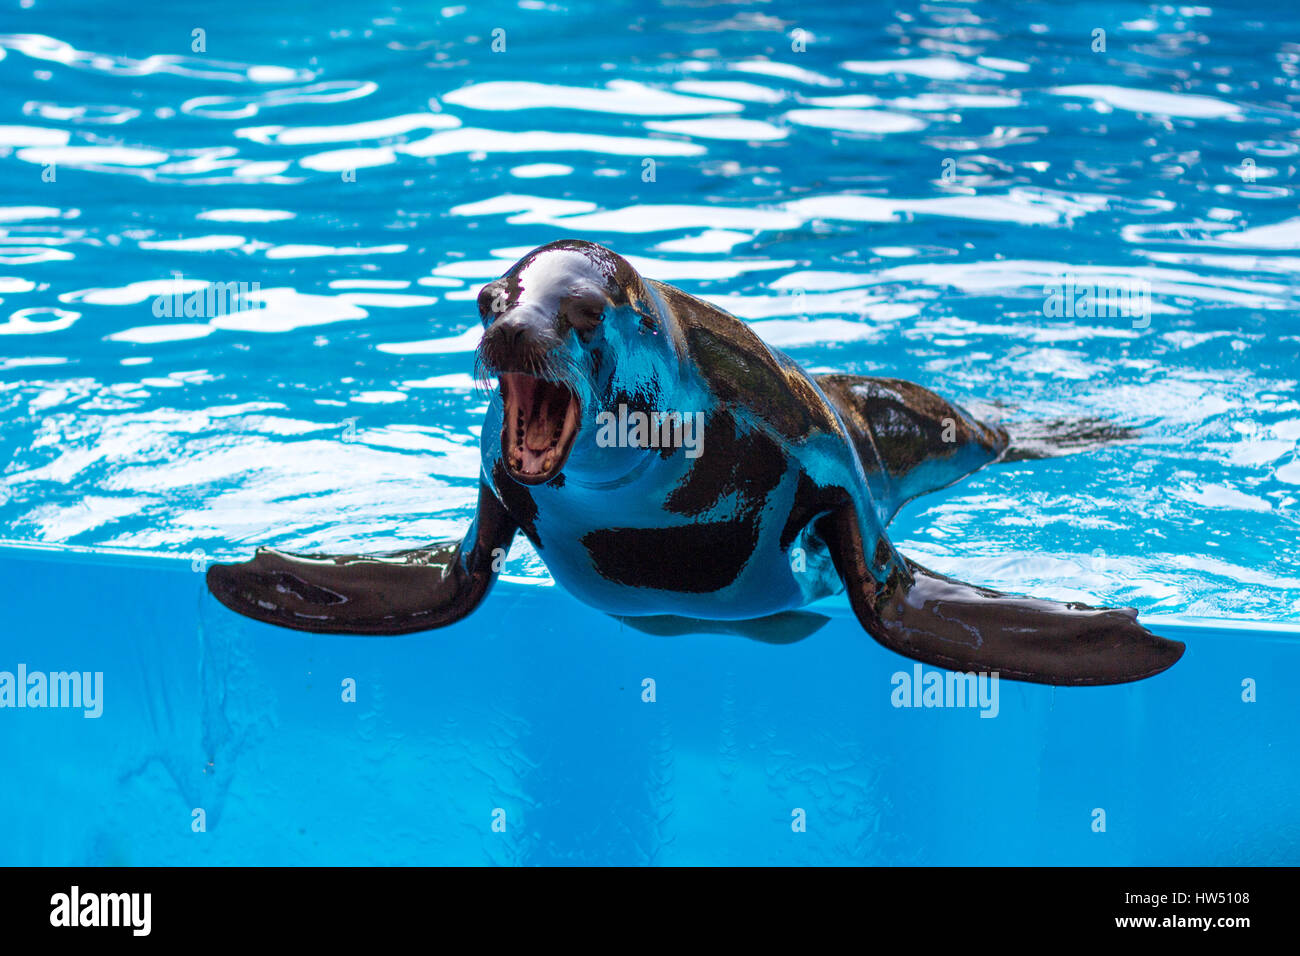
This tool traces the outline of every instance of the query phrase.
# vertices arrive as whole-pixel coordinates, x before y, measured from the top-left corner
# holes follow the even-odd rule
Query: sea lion
[[[206,576],[210,590],[227,607],[258,620],[305,631],[375,635],[401,634],[448,625],[470,613],[485,596],[517,531],[528,537],[556,581],[585,603],[620,617],[673,615],[724,621],[777,615],[844,589],[863,628],[879,642],[907,657],[943,667],[1056,685],[1112,684],[1153,676],[1178,661],[1185,645],[1155,636],[1138,623],[1133,609],[1103,609],[1002,594],[930,572],[897,552],[883,529],[905,501],[951,484],[1009,452],[1009,435],[919,385],[892,379],[834,374],[813,376],[759,338],[744,322],[669,285],[642,278],[623,257],[590,241],[564,240],[539,247],[481,290],[477,304],[485,330],[477,354],[477,374],[498,380],[482,431],[482,466],[477,513],[464,539],[386,555],[295,555],[262,548],[248,563],[212,565]],[[694,450],[686,444],[688,423],[703,425]]]

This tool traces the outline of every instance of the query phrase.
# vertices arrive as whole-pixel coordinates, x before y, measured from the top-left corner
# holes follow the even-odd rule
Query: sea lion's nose
[[[507,317],[496,322],[497,332],[504,348],[512,351],[521,346],[524,342],[528,324],[520,317]]]
[[[484,342],[489,357],[499,365],[525,367],[550,350],[555,344],[553,333],[534,310],[515,310],[498,318],[492,325],[485,336]]]
[[[500,336],[501,345],[506,354],[518,356],[528,351],[546,348],[549,344],[547,329],[530,314],[513,314],[502,317],[496,324],[496,334]]]

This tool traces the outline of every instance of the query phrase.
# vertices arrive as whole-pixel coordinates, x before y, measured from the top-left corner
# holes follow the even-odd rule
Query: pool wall
[[[1132,685],[1067,690],[1000,680],[995,718],[969,707],[896,707],[896,673],[913,674],[913,664],[871,641],[839,599],[815,605],[825,626],[794,644],[770,644],[726,634],[648,635],[586,608],[557,588],[502,582],[470,618],[445,630],[400,638],[348,638],[292,632],[241,619],[207,595],[197,564],[0,547],[0,670],[103,672],[103,713],[95,720],[74,709],[0,708],[0,864],[1300,864],[1299,744],[1294,675],[1300,664],[1300,636],[1287,630],[1152,620],[1153,630],[1188,643],[1185,659],[1164,675]],[[1255,703],[1242,700],[1246,680],[1254,680]]]

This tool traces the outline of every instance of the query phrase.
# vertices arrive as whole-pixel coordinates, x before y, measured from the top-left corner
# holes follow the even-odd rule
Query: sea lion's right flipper
[[[426,548],[381,555],[293,555],[262,547],[247,563],[213,565],[207,572],[208,589],[225,607],[257,620],[289,628],[320,633],[395,635],[445,626],[469,614],[487,594],[518,527],[489,489],[481,485],[476,517],[463,541],[440,542]]]
[[[886,571],[877,570],[865,553],[854,510],[846,505],[819,523],[860,624],[881,644],[909,658],[957,671],[996,672],[1007,679],[1066,686],[1105,685],[1139,680],[1160,673],[1179,660],[1186,646],[1157,636],[1138,623],[1135,610],[1094,608],[1005,594],[956,581],[905,559],[906,572],[893,565]]]

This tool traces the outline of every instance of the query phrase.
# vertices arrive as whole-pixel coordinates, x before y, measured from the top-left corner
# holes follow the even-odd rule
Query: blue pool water
[[[1300,611],[1300,324],[1295,317],[1300,221],[1295,195],[1300,12],[1280,5],[929,3],[860,11],[840,4],[490,3],[408,9],[325,2],[257,4],[35,2],[0,10],[0,587],[5,609],[0,669],[103,671],[105,715],[0,710],[0,862],[1300,862],[1294,679]],[[1066,692],[1003,682],[999,716],[892,708],[890,674],[912,668],[864,636],[839,598],[818,607],[830,623],[798,645],[770,646],[714,634],[655,639],[623,628],[561,594],[521,537],[499,587],[475,616],[441,633],[392,641],[307,637],[237,619],[206,597],[194,568],[268,544],[299,550],[385,550],[459,535],[473,513],[484,397],[471,382],[476,290],[532,247],[566,235],[598,240],[642,271],[724,306],[808,368],[905,377],[1012,424],[1094,417],[1137,429],[1135,440],[1063,458],[998,466],[908,506],[889,529],[900,549],[935,569],[1005,590],[1138,608],[1156,630],[1189,643],[1186,660],[1161,678],[1129,687]],[[1046,288],[1065,279],[1149,291],[1146,319],[1054,314]],[[166,315],[177,282],[182,293],[245,282],[263,309],[214,315]],[[809,811],[808,833],[790,833],[792,807]],[[192,808],[208,809],[208,833],[190,833]],[[355,705],[338,700],[347,677],[359,682]],[[659,683],[654,705],[639,699],[644,677]],[[1107,809],[1107,833],[1091,831],[1093,809]],[[505,835],[489,828],[496,807],[511,821]]]
[[[560,592],[504,583],[472,617],[430,636],[364,640],[299,634],[237,618],[204,596],[200,575],[173,564],[89,563],[77,566],[72,596],[67,561],[0,554],[0,598],[18,611],[9,618],[23,640],[31,670],[71,666],[104,674],[103,717],[65,710],[0,711],[6,722],[0,825],[4,862],[135,864],[463,863],[790,864],[1294,864],[1300,861],[1300,820],[1295,811],[1294,670],[1299,634],[1158,626],[1191,648],[1173,672],[1141,684],[1071,690],[1000,681],[997,716],[986,720],[974,709],[894,708],[891,677],[913,666],[863,636],[846,607],[820,606],[829,623],[806,640],[783,647],[712,634],[652,638],[620,627]],[[1240,676],[1258,679],[1257,703],[1241,703]],[[357,703],[341,704],[342,680],[356,680]],[[656,702],[642,702],[642,680],[656,681]],[[807,832],[790,830],[796,808],[806,812]],[[192,832],[195,808],[206,811],[206,833]],[[496,809],[505,812],[505,833],[490,829]],[[1096,810],[1105,811],[1105,833],[1093,831]]]

